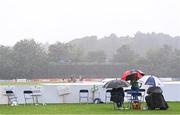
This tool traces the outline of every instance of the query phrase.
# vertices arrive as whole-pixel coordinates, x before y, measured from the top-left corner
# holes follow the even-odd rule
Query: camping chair
[[[33,92],[30,90],[26,90],[22,93],[24,94],[25,104],[27,104],[27,100],[32,100],[33,105],[34,103]]]
[[[5,94],[8,98],[8,105],[13,103],[14,102],[18,103],[17,102],[17,98],[12,90],[7,90],[5,93]]]
[[[108,98],[110,101],[111,95],[111,91],[113,90],[106,90],[105,97],[105,103],[107,103]]]
[[[143,105],[145,93],[145,89],[140,89],[137,91],[132,90],[130,89],[126,89],[125,92],[125,96],[129,104],[129,108],[132,109],[143,109]]]
[[[89,91],[85,89],[81,89],[79,92],[79,103],[83,102],[82,101],[82,99],[86,99],[88,104],[89,100]]]

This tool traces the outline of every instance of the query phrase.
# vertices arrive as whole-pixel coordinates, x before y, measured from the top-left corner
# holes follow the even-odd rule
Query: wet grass
[[[128,110],[130,109],[124,110],[114,110],[113,105],[114,104],[54,104],[40,105],[34,106],[36,105],[20,105],[16,106],[0,105],[0,114],[21,114],[25,115],[32,114],[41,114],[45,115],[52,114],[80,114],[84,115],[84,114],[103,115],[111,115],[115,114],[136,115],[146,115],[144,114],[153,115],[157,115],[162,114],[160,115],[168,114],[166,115],[176,114],[180,114],[180,102],[168,102],[170,108],[167,110]]]

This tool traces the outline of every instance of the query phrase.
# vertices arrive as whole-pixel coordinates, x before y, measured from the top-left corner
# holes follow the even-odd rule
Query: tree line
[[[139,69],[143,71],[147,74],[152,74],[161,77],[180,77],[180,70],[179,72],[180,65],[180,49],[172,47],[172,46],[165,44],[161,48],[151,49],[147,50],[143,56],[138,53],[128,44],[120,45],[115,51],[112,56],[112,58],[108,58],[108,54],[103,50],[101,49],[93,51],[88,51],[81,47],[82,46],[73,45],[69,43],[64,43],[58,42],[51,44],[46,48],[42,43],[38,43],[32,39],[26,39],[18,41],[13,47],[0,45],[0,79],[7,79],[24,78],[28,79],[39,78],[64,77],[76,77],[80,76],[85,77],[119,77],[125,70],[134,68]]]

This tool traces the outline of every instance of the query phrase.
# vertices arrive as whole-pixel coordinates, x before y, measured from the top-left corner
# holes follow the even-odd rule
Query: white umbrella
[[[156,86],[163,87],[164,86],[162,82],[155,76],[151,75],[146,75],[144,76],[137,81],[143,85],[141,86],[147,85],[152,86]]]

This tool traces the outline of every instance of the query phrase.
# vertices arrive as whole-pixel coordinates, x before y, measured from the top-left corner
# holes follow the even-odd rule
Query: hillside
[[[137,53],[143,56],[147,50],[148,51],[150,49],[156,49],[161,47],[165,44],[166,44],[174,48],[180,49],[180,38],[179,36],[175,37],[173,37],[169,35],[161,33],[145,33],[137,32],[134,36],[134,37],[125,36],[123,37],[119,37],[114,34],[109,35],[111,36],[100,38],[102,39],[98,39],[97,36],[89,36],[77,39],[75,39],[69,42],[69,44],[70,44],[81,47],[85,52],[91,51],[104,50],[108,57],[108,58],[112,58],[113,55],[116,51],[119,48],[123,45],[128,45]]]

